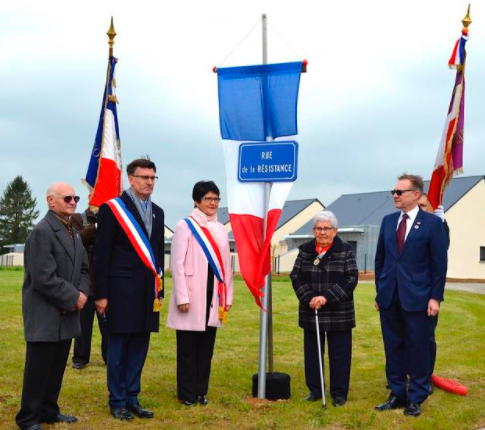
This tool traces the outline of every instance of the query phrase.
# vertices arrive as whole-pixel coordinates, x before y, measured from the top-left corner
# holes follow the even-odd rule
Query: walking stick
[[[326,409],[325,385],[324,380],[324,373],[322,357],[322,351],[321,344],[319,326],[318,315],[318,311],[315,307],[315,320],[317,336],[318,350],[319,357],[320,373],[321,388],[322,394],[322,409]]]

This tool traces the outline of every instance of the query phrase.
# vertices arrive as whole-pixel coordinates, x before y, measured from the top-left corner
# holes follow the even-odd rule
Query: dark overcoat
[[[57,342],[71,339],[81,334],[79,311],[72,311],[78,300],[80,290],[87,296],[89,291],[88,266],[87,257],[79,234],[74,230],[74,239],[70,238],[66,228],[53,212],[49,211],[46,215],[35,227],[26,240],[24,255],[25,274],[22,292],[22,306],[26,342]]]
[[[153,304],[155,296],[154,287],[154,276],[142,261],[110,208],[106,203],[99,208],[97,234],[93,261],[94,267],[94,287],[96,299],[108,299],[107,319],[109,332],[121,334],[149,332],[157,332],[159,328],[159,313],[153,311]],[[151,236],[149,240],[160,269],[164,270],[164,211],[152,202],[153,223]],[[135,205],[126,192],[121,197],[127,208],[135,218],[146,235],[147,231]],[[159,297],[164,297],[164,291],[160,290]]]
[[[338,331],[347,330],[355,327],[355,315],[353,293],[358,281],[358,270],[354,255],[350,245],[336,236],[331,247],[321,259],[318,265],[314,265],[317,255],[315,247],[315,239],[300,246],[299,253],[290,276],[292,281],[293,288],[299,301],[299,327],[308,330],[315,331],[315,310],[309,307],[309,303],[314,297],[323,296],[327,299],[327,303],[319,310],[319,325],[321,331]]]

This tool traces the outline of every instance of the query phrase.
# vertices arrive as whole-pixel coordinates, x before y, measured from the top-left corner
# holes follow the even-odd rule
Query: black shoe
[[[310,392],[304,400],[307,401],[311,402],[319,400],[322,398],[321,395],[318,395],[314,393]]]
[[[335,397],[332,402],[333,406],[338,407],[339,407],[343,406],[346,402],[347,400],[345,398],[341,397]]]
[[[417,417],[419,416],[421,412],[420,409],[420,404],[415,402],[410,401],[410,402],[407,403],[404,411],[404,415]]]
[[[113,417],[114,418],[120,420],[130,420],[134,419],[130,411],[125,407],[121,407],[119,408],[110,408],[110,412]]]
[[[87,367],[88,363],[77,362],[73,362],[72,364],[72,368],[77,370],[81,370]]]
[[[199,404],[204,406],[208,404],[209,402],[209,401],[205,395],[201,396],[197,396],[197,401]]]
[[[128,410],[132,412],[135,415],[140,418],[153,418],[155,414],[151,411],[146,409],[143,409],[139,403],[134,403],[136,404],[128,405]]]
[[[78,419],[74,416],[66,415],[59,413],[54,417],[46,419],[41,420],[41,422],[49,424],[60,423],[66,423],[70,424],[78,421]]]
[[[406,400],[398,398],[398,397],[392,394],[391,394],[386,402],[383,403],[376,406],[375,409],[381,411],[391,410],[405,407],[406,405]]]
[[[434,389],[433,385],[434,384],[430,383],[428,391],[428,394],[431,395],[433,393]]]
[[[25,430],[43,430],[41,426],[38,424],[34,424],[34,425],[30,427],[27,429]]]
[[[197,401],[183,400],[179,400],[181,404],[185,405],[186,406],[195,406],[197,403]]]

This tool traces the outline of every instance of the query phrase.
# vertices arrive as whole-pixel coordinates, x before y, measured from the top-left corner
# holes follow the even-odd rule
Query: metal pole
[[[273,326],[272,321],[273,323],[272,312],[272,287],[271,270],[269,277],[268,294],[268,343],[267,347],[268,353],[268,373],[274,373],[274,367],[273,344]]]
[[[318,316],[318,311],[315,307],[315,322],[316,326],[317,342],[319,359],[320,373],[320,377],[322,396],[322,408],[326,408],[325,384],[324,381],[324,373],[322,355],[322,351],[320,335],[320,330]]]
[[[259,360],[258,383],[258,398],[262,399],[266,398],[266,371],[268,324],[269,300],[269,294],[271,278],[271,271],[265,278],[265,285],[263,291],[264,296],[262,305],[266,312],[262,310],[260,312],[260,339]],[[266,14],[262,14],[262,38],[263,64],[267,64],[267,19]],[[266,237],[267,221],[267,211],[269,204],[269,199],[271,188],[271,183],[265,183],[264,214],[264,231],[263,237]],[[268,136],[267,140],[272,140],[272,138]]]

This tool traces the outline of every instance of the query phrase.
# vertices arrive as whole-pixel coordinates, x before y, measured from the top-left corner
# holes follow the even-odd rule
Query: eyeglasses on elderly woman
[[[313,230],[320,234],[322,233],[327,234],[336,229],[333,227],[313,227]]]

